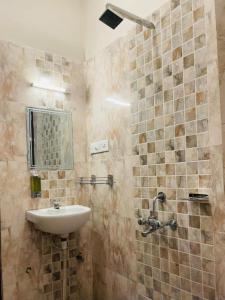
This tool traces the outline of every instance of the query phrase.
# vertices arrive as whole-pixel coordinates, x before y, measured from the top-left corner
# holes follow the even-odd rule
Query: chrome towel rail
[[[115,183],[113,175],[109,175],[106,177],[98,177],[94,175],[91,175],[91,177],[78,177],[76,183],[80,184],[81,185],[85,184],[89,184],[93,186],[95,186],[97,184],[105,184],[111,186],[109,187],[113,187],[114,182]]]

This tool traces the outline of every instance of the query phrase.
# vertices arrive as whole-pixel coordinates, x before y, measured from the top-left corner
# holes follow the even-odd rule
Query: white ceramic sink
[[[77,230],[87,222],[89,218],[91,211],[89,207],[78,205],[73,205],[69,206],[62,206],[58,209],[52,208],[54,207],[48,208],[35,210],[31,210],[26,212],[26,216],[27,220],[33,223],[37,229],[49,233],[63,236],[68,234]]]

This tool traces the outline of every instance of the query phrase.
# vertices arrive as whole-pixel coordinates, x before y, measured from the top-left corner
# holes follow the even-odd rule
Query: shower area
[[[93,299],[183,299],[187,300],[208,299],[212,300],[225,298],[223,282],[225,267],[223,260],[224,242],[224,219],[223,130],[223,124],[224,62],[224,24],[222,16],[224,12],[224,4],[219,1],[185,1],[173,0],[166,3],[146,19],[156,28],[151,30],[146,26],[138,25],[125,37],[113,43],[93,59],[86,63],[86,84],[88,105],[87,112],[87,124],[91,125],[87,133],[88,144],[102,135],[110,137],[111,149],[110,153],[94,157],[88,157],[90,174],[103,170],[115,176],[116,184],[112,191],[99,189],[90,192],[93,211],[92,251],[93,285]],[[154,201],[159,194],[165,194],[165,201]],[[120,19],[112,26],[107,19],[102,21],[114,28]],[[171,226],[170,220],[176,221],[176,227]],[[107,17],[105,12],[101,18]]]
[[[1,248],[4,300],[62,300],[62,274],[59,266],[62,262],[61,253],[48,246],[51,237],[31,229],[24,218],[24,212],[29,209],[48,207],[53,189],[62,192],[61,201],[65,204],[80,204],[90,207],[92,211],[91,219],[80,231],[71,235],[69,240],[67,290],[68,299],[91,300],[225,300],[225,209],[224,186],[224,94],[225,50],[224,46],[225,28],[224,18],[225,6],[222,0],[170,0],[146,18],[142,19],[108,3],[99,20],[115,30],[125,17],[138,23],[126,35],[116,40],[93,57],[80,64],[55,55],[5,42],[0,42],[0,61],[4,61],[6,66],[0,70],[4,75],[0,82],[2,113],[0,120],[12,125],[10,134],[4,134],[0,167],[3,179],[0,183],[2,192],[1,207]],[[48,107],[51,101],[51,108],[72,111],[74,138],[74,170],[42,172],[42,196],[39,202],[30,199],[29,178],[26,162],[24,111],[28,101],[30,105]],[[27,89],[25,77],[48,71],[49,65],[60,65],[58,72],[70,86],[71,96],[63,98],[52,96],[50,92],[41,94]],[[75,183],[78,177],[90,177],[94,174],[98,177],[112,175],[115,181],[114,185],[82,185]],[[109,140],[109,152],[90,155],[90,144],[105,139]],[[6,84],[8,79],[13,83],[9,88]],[[21,182],[17,190],[10,188]],[[57,181],[57,187],[53,187],[52,179]],[[64,183],[66,186],[64,195],[61,190]],[[18,202],[18,196],[26,200]],[[29,274],[26,273],[27,267],[31,268]],[[82,260],[75,259],[80,255]],[[17,130],[19,123],[21,132]]]
[[[223,170],[223,137],[222,126],[223,104],[222,100],[224,64],[224,28],[223,18],[224,6],[220,1],[186,1],[172,0],[156,11],[148,19],[155,25],[155,30],[150,30],[144,26],[138,25],[127,36],[114,43],[92,61],[87,62],[88,124],[94,124],[100,119],[101,128],[88,130],[88,141],[92,140],[99,134],[110,136],[113,148],[112,157],[92,158],[90,162],[90,173],[99,168],[104,168],[114,174],[117,182],[114,190],[109,194],[96,191],[93,196],[93,220],[94,224],[92,249],[93,269],[93,285],[94,299],[190,299],[225,299],[225,291],[223,286],[224,270],[223,254],[224,248],[224,193]],[[121,105],[108,112],[108,105],[105,101],[109,95],[113,98],[130,104],[130,109]],[[155,202],[156,211],[153,218],[152,214],[154,198],[160,193],[164,193],[166,200]],[[166,227],[159,230],[160,224],[167,224],[168,220],[176,220],[177,228]],[[102,104],[104,108],[104,116],[98,112]],[[95,75],[102,80],[93,83]],[[98,252],[105,259],[99,261]],[[106,75],[103,80],[101,73]]]

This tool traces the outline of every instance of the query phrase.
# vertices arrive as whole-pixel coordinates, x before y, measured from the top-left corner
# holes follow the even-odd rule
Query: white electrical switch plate
[[[108,140],[103,140],[99,141],[96,142],[92,143],[91,142],[90,149],[91,154],[95,154],[104,152],[108,152],[109,150]]]

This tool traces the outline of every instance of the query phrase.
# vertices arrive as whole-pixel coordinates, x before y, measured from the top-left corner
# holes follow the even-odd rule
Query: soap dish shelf
[[[209,196],[205,194],[189,194],[189,197],[188,198],[184,198],[181,200],[187,200],[187,201],[203,203],[208,203],[209,201]]]

